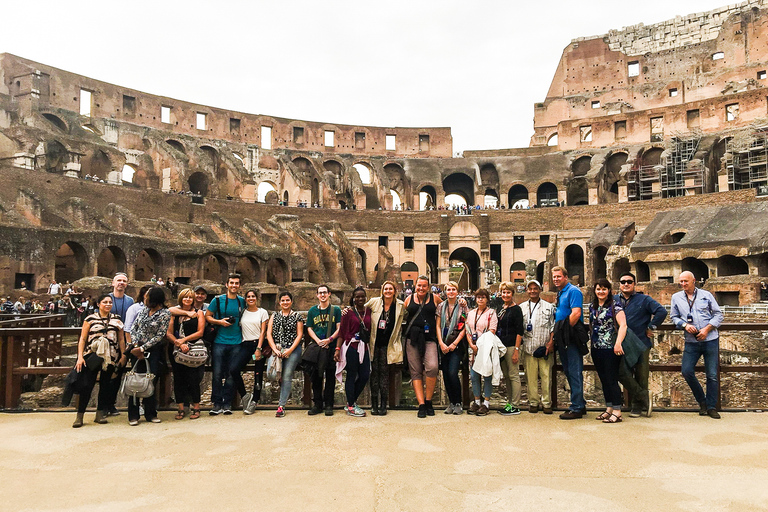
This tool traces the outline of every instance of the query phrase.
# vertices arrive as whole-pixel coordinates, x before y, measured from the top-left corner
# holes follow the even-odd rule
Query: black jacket
[[[568,318],[555,322],[554,332],[554,342],[558,348],[566,348],[572,344],[577,344],[579,351],[584,356],[588,353],[588,347],[589,335],[583,321],[580,320],[572,327]]]

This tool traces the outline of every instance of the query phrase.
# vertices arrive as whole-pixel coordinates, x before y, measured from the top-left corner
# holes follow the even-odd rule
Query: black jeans
[[[199,404],[201,397],[200,386],[204,375],[205,369],[204,365],[197,367],[189,367],[178,363],[172,359],[171,360],[173,375],[175,400],[178,405],[186,405]]]
[[[336,379],[335,375],[336,365],[333,359],[333,348],[321,348],[317,364],[310,364],[306,365],[308,374],[311,380],[312,386],[312,396],[313,402],[316,407],[323,408],[333,407],[334,401],[335,387]]]
[[[388,344],[383,341],[375,345],[373,357],[371,364],[370,386],[371,392],[371,401],[373,405],[382,405],[386,407],[388,404],[389,378],[389,366],[387,362],[387,352]]]
[[[353,405],[364,389],[370,377],[370,361],[369,352],[364,344],[360,342],[357,347],[349,346],[345,355],[346,361],[345,369],[347,373],[346,377],[345,388],[347,405]],[[361,364],[358,350],[365,350],[364,358]]]
[[[606,406],[620,409],[623,404],[623,395],[619,386],[619,365],[622,364],[620,356],[615,354],[612,348],[608,349],[601,349],[593,347],[591,351],[593,361],[601,383],[604,395]]]
[[[246,390],[242,374],[246,367],[249,361],[251,361],[258,345],[258,341],[243,341],[239,346],[239,350],[232,362],[232,370],[231,375],[235,388],[241,397],[245,396]],[[258,402],[263,385],[263,376],[266,364],[266,358],[262,358],[254,361],[254,373],[253,400]]]
[[[462,404],[462,391],[461,382],[459,376],[459,372],[463,357],[466,352],[466,345],[462,342],[455,350],[442,355],[442,367],[444,384],[447,395],[451,404]]]
[[[112,380],[112,376],[115,369],[115,365],[109,365],[106,370],[98,370],[92,373],[89,379],[89,384],[87,390],[79,395],[78,408],[78,413],[83,413],[85,412],[97,380],[97,373],[101,373],[98,377],[99,387],[99,391],[97,405],[97,410],[104,411],[108,410],[110,403]],[[91,372],[85,367],[80,371],[86,371]]]
[[[153,394],[149,397],[141,399],[130,397],[128,401],[128,416],[129,420],[138,420],[140,416],[139,411],[140,399],[144,408],[145,418],[149,421],[157,416],[157,402],[156,395],[157,391],[158,373],[161,363],[160,354],[163,349],[162,347],[155,346],[145,354],[144,362],[140,363],[138,369],[141,371],[145,369],[144,365],[148,360],[150,372],[155,376],[153,381],[154,387]],[[133,367],[136,367],[138,359],[132,355],[130,357]]]

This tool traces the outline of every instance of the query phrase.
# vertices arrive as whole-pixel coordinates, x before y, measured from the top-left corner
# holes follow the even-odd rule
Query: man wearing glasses
[[[333,360],[333,353],[330,349],[331,344],[335,345],[335,341],[341,320],[341,307],[330,305],[330,291],[327,285],[323,284],[317,287],[317,296],[320,304],[312,306],[308,311],[306,324],[309,337],[320,346],[320,352],[317,363],[308,365],[312,384],[313,400],[313,407],[308,411],[308,415],[316,415],[324,410],[326,416],[332,416],[336,378],[335,377],[336,366]],[[325,380],[325,388],[323,391],[323,380]]]
[[[640,417],[644,411],[649,418],[652,412],[652,399],[649,390],[649,358],[653,334],[666,317],[667,313],[666,309],[651,297],[635,290],[636,276],[630,272],[626,272],[620,276],[620,293],[615,296],[615,300],[623,309],[626,316],[627,325],[646,347],[635,366],[630,369],[623,362],[619,368],[619,379],[629,395],[630,417]]]

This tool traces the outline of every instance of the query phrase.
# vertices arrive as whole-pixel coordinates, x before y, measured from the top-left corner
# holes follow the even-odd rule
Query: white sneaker
[[[253,400],[253,396],[252,393],[247,393],[242,397],[241,401],[241,405],[244,411],[249,408],[250,405]]]
[[[454,404],[453,413],[453,415],[459,415],[463,414],[463,411],[462,404],[458,403],[456,404]]]

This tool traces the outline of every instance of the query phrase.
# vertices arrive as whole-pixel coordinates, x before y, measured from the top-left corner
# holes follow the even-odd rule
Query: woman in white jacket
[[[488,307],[490,295],[487,289],[481,288],[475,292],[476,308],[471,310],[468,314],[465,326],[466,335],[470,348],[470,368],[478,352],[477,340],[485,333],[489,332],[495,335],[498,323],[498,318],[494,310]],[[474,401],[470,406],[468,413],[483,416],[488,414],[490,405],[489,401],[493,390],[493,375],[483,376],[471,367],[470,372]]]

